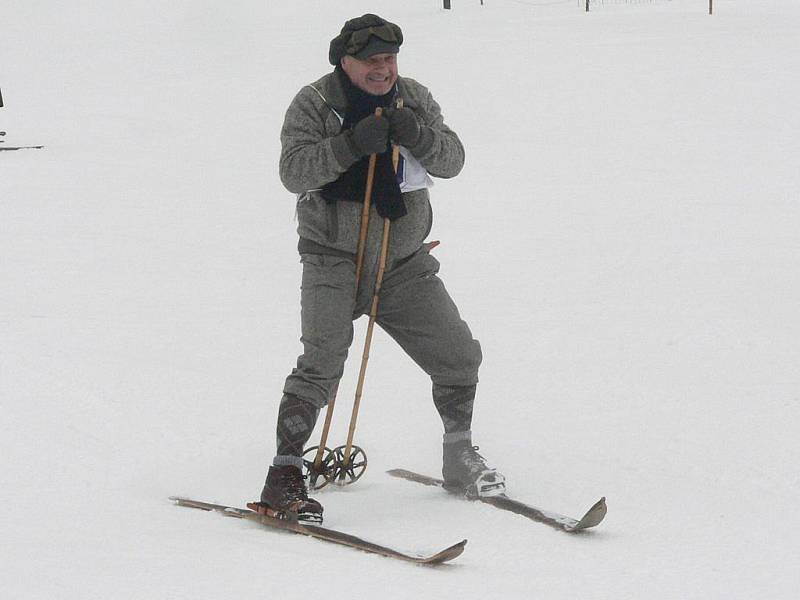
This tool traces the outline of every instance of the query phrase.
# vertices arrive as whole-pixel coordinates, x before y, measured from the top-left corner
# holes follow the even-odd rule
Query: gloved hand
[[[404,107],[388,110],[388,118],[390,125],[389,135],[392,141],[397,144],[409,148],[414,146],[419,142],[421,131],[419,122],[414,112],[409,108]]]
[[[361,156],[382,153],[387,150],[388,145],[390,125],[389,120],[381,116],[370,115],[357,123],[351,130],[351,134],[349,140],[353,149]]]

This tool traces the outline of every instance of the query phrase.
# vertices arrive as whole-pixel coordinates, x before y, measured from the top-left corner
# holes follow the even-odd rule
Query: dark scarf
[[[377,156],[371,200],[380,216],[392,220],[406,215],[407,211],[392,163],[391,148]],[[342,69],[337,66],[336,73],[347,97],[347,106],[343,122],[342,131],[350,129],[362,119],[375,113],[377,107],[385,108],[391,105],[396,93],[396,85],[384,96],[374,96],[363,91],[352,83]],[[340,200],[363,203],[364,199],[369,161],[369,156],[360,159],[336,180],[325,185],[322,189],[323,197],[329,202]]]

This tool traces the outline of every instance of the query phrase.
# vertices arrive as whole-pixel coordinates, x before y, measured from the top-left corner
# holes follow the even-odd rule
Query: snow
[[[587,15],[577,2],[470,1],[444,11],[437,0],[402,3],[374,0],[266,2],[81,2],[59,11],[45,1],[5,0],[0,48],[4,145],[46,144],[46,149],[0,153],[0,421],[1,577],[4,598],[336,598],[487,597],[568,599],[793,598],[800,583],[799,454],[800,384],[800,181],[798,4],[784,0],[717,0],[713,17],[702,0],[597,4]],[[299,351],[299,277],[293,199],[277,179],[278,133],[287,104],[299,88],[327,71],[327,44],[347,18],[374,11],[404,27],[400,71],[429,85],[467,148],[468,164],[458,179],[438,181],[432,196],[443,277],[485,351],[474,428],[481,451],[507,474],[513,496],[577,518],[603,494],[610,505],[607,520],[589,535],[569,536],[487,506],[462,503],[383,473],[394,466],[438,474],[441,432],[425,377],[381,331],[376,332],[356,439],[369,455],[370,467],[356,486],[320,493],[328,525],[410,552],[429,553],[467,537],[465,554],[445,568],[421,568],[169,504],[170,494],[240,505],[257,495],[274,449],[274,419],[283,381]],[[342,387],[334,434],[344,440],[365,326],[361,320]]]

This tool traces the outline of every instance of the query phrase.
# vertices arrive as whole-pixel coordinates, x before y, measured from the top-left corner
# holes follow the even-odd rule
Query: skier
[[[424,243],[433,223],[428,191],[432,177],[456,177],[464,164],[464,149],[457,135],[444,122],[440,108],[427,88],[414,80],[398,76],[397,55],[404,39],[400,27],[372,13],[346,21],[339,35],[330,42],[329,60],[334,70],[298,92],[287,111],[281,133],[280,177],[288,190],[297,194],[298,246],[302,264],[301,321],[303,352],[285,383],[277,421],[277,453],[269,470],[259,502],[251,505],[264,514],[291,513],[302,521],[322,522],[322,505],[309,497],[302,473],[302,455],[321,411],[335,394],[353,338],[353,320],[368,312],[374,291],[384,217],[391,220],[390,244],[376,321],[431,378],[433,401],[443,421],[443,477],[447,488],[473,495],[494,495],[504,492],[504,476],[488,466],[471,440],[471,422],[482,351],[437,274],[440,264],[429,252],[438,242]],[[360,280],[356,284],[356,257],[369,159],[377,153],[368,236]],[[400,163],[395,175],[391,157],[391,145],[400,146]]]

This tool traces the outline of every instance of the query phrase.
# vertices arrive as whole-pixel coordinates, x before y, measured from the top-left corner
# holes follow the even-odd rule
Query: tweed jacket
[[[288,108],[281,133],[280,177],[286,188],[297,195],[297,214],[300,251],[354,256],[357,246],[362,204],[349,201],[328,202],[321,196],[320,187],[335,180],[359,159],[342,134],[342,120],[347,109],[345,93],[337,76],[332,72],[299,91]],[[428,182],[418,180],[411,185],[401,186],[408,214],[392,222],[389,251],[390,264],[410,256],[421,247],[432,226],[432,211],[427,187],[433,183],[427,175],[442,178],[455,177],[464,165],[464,149],[457,135],[444,122],[440,108],[427,88],[411,78],[399,77],[397,84],[397,95],[403,99],[404,105],[414,111],[421,125],[421,139],[414,148],[400,148],[408,163]],[[383,225],[373,205],[371,212],[367,250],[367,261],[375,255],[379,247]]]

